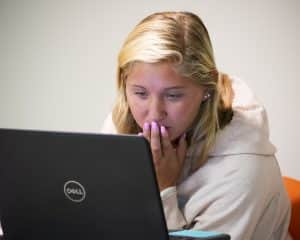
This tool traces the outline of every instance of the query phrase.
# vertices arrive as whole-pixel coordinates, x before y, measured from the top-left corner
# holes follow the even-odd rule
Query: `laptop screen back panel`
[[[0,155],[1,162],[0,175],[0,185],[5,194],[0,200],[0,215],[3,228],[8,239],[83,239],[96,238],[105,240],[120,239],[130,237],[130,239],[168,239],[165,222],[154,173],[150,151],[145,139],[140,137],[86,134],[75,134],[32,131],[25,131],[1,130],[0,137]],[[66,184],[72,182],[78,183],[83,189],[77,189],[71,184],[70,192],[71,198],[66,192]],[[76,193],[80,195],[84,191],[84,199],[78,202],[82,196],[76,199]]]

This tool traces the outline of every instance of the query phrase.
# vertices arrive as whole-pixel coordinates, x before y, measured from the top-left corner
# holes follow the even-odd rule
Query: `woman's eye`
[[[179,99],[184,95],[182,94],[167,94],[167,98],[171,100],[175,100]]]
[[[146,97],[147,95],[147,93],[146,92],[138,91],[133,93],[136,95],[142,97]]]

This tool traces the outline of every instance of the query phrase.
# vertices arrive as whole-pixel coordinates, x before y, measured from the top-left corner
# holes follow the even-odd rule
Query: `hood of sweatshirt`
[[[214,147],[210,150],[209,155],[210,157],[227,155],[238,154],[248,154],[271,155],[275,154],[276,149],[269,139],[269,129],[266,111],[256,98],[255,96],[246,83],[237,78],[231,77],[234,94],[233,105],[232,105],[234,114],[230,123],[218,132]]]

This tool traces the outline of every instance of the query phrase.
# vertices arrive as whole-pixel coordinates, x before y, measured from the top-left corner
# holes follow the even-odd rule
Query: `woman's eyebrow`
[[[146,88],[140,85],[134,84],[129,84],[130,87],[137,88],[141,88],[146,89]]]
[[[164,89],[166,90],[177,90],[184,89],[187,87],[183,86],[174,86],[172,87],[168,87]]]
[[[162,90],[168,91],[171,90],[179,90],[187,88],[184,86],[170,86],[172,87],[167,87]],[[145,87],[140,85],[134,84],[129,84],[129,87],[135,88],[139,88],[146,89]]]

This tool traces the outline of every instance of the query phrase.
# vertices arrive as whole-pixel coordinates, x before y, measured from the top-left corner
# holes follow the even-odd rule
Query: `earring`
[[[206,93],[203,98],[203,101],[205,101],[210,98],[210,93]]]

